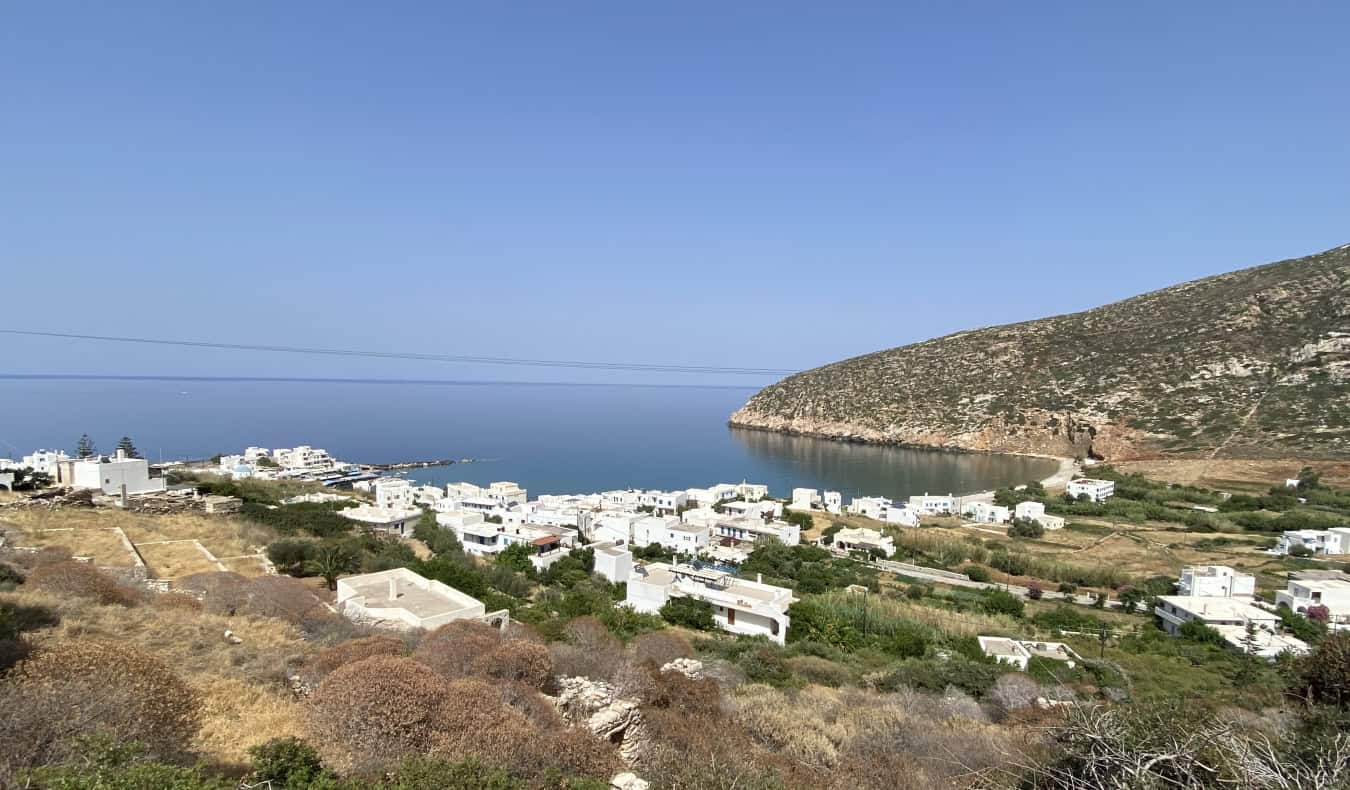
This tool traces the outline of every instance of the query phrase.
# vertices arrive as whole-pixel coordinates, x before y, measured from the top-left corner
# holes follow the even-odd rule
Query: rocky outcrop
[[[619,698],[611,684],[582,677],[561,678],[558,682],[560,691],[554,702],[566,721],[573,725],[585,727],[596,737],[618,745],[621,757],[627,765],[633,765],[640,761],[649,742],[649,738],[637,701]]]
[[[1080,313],[970,331],[844,361],[796,374],[755,394],[730,420],[733,426],[845,440],[964,450],[1079,456],[1092,453],[1114,459],[1149,457],[1350,457],[1350,249],[1349,245],[1323,253],[1195,281]]]

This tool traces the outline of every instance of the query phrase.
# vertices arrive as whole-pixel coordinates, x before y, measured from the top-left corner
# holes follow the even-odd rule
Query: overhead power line
[[[664,363],[608,362],[433,354],[424,353],[321,348],[297,346],[250,344],[53,332],[32,330],[0,329],[1,334],[80,340],[241,351],[254,351],[314,355],[411,360],[416,361],[467,364],[484,364],[523,367],[561,368],[659,373],[777,376],[788,375],[797,371],[776,369]]]

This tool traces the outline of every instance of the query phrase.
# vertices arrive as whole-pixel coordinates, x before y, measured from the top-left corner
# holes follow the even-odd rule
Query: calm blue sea
[[[745,480],[766,483],[781,497],[797,486],[840,490],[846,495],[906,496],[917,493],[966,493],[1045,477],[1054,471],[1054,462],[1031,458],[961,454],[849,444],[727,428],[726,418],[755,391],[751,388],[465,383],[461,384],[170,380],[40,380],[0,380],[0,456],[17,456],[40,446],[72,449],[81,433],[88,433],[105,452],[125,433],[151,460],[207,457],[253,445],[271,447],[307,444],[325,448],[344,461],[371,462],[449,458],[480,459],[472,463],[411,471],[409,477],[428,482],[514,480],[535,494],[595,491],[626,487],[679,488]]]

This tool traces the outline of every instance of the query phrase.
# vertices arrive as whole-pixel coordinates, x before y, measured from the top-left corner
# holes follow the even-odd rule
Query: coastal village
[[[839,491],[793,488],[789,499],[773,499],[766,485],[744,482],[678,490],[617,490],[583,494],[545,494],[533,499],[515,482],[424,484],[337,459],[319,447],[251,448],[198,465],[154,465],[121,449],[111,456],[71,457],[59,450],[38,450],[17,460],[0,459],[0,489],[13,489],[16,479],[34,475],[53,488],[95,492],[104,503],[125,508],[178,499],[211,513],[234,514],[241,503],[227,496],[200,496],[193,484],[168,485],[169,474],[186,471],[233,480],[291,481],[317,484],[328,490],[289,497],[281,505],[328,504],[363,529],[409,541],[426,518],[454,536],[466,553],[490,563],[507,551],[521,552],[535,572],[543,572],[582,547],[594,554],[594,574],[626,590],[622,604],[639,613],[656,614],[675,597],[708,603],[718,630],[786,644],[794,590],[747,577],[738,570],[765,541],[790,547],[801,544],[815,517],[854,516],[867,526],[837,525],[810,541],[838,556],[856,558],[877,568],[966,585],[987,586],[976,579],[948,579],[949,571],[895,563],[895,529],[921,530],[928,519],[957,519],[972,529],[1024,524],[1040,532],[1064,529],[1066,518],[1048,513],[1045,502],[1029,500],[1010,505],[994,504],[992,492],[968,496],[918,494],[899,501],[877,496],[854,497],[846,505]],[[1172,594],[1156,596],[1153,611],[1165,633],[1175,635],[1190,622],[1212,627],[1233,649],[1269,658],[1307,653],[1308,645],[1281,627],[1280,607],[1302,615],[1312,610],[1333,630],[1350,628],[1350,576],[1338,570],[1298,572],[1271,601],[1255,597],[1255,577],[1223,565],[1183,567]],[[353,620],[378,627],[430,629],[464,617],[502,624],[510,612],[487,612],[483,603],[446,585],[401,568],[337,578],[334,609]],[[1333,558],[1350,554],[1350,527],[1284,531],[1268,554]],[[1072,475],[1062,480],[1067,500],[1101,504],[1115,496],[1115,481]],[[1024,667],[1035,643],[980,634],[980,646],[990,658]],[[1068,657],[1072,649],[1052,642],[1038,654]],[[1003,589],[1024,598],[1046,593],[1004,584]],[[667,556],[666,562],[641,559],[653,547]],[[1063,601],[1080,601],[1071,591],[1059,591]],[[259,552],[262,568],[276,571]]]

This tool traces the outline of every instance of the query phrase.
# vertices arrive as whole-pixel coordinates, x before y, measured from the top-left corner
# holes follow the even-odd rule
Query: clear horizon
[[[151,2],[98,7],[35,3],[0,9],[0,173],[0,262],[6,285],[0,328],[466,355],[799,370],[956,331],[1082,310],[1172,284],[1345,245],[1350,204],[1350,107],[1337,100],[1350,80],[1349,7],[1147,3],[1117,8],[966,3],[937,7],[685,4],[665,11],[613,3],[473,8],[411,2],[392,12],[305,3],[220,7]],[[555,380],[558,372],[386,359],[333,359],[6,336],[7,374]],[[589,382],[763,385],[775,378],[589,370]]]

